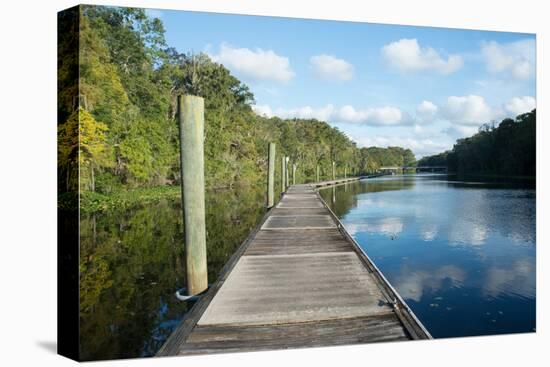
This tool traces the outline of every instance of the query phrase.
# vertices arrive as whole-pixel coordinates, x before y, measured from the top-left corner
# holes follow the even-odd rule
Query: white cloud
[[[210,55],[214,61],[222,64],[239,76],[249,79],[258,81],[263,80],[281,82],[289,82],[295,75],[290,66],[289,58],[278,55],[272,50],[265,50],[258,48],[254,50],[246,48],[235,48],[226,44],[222,44],[217,55]]]
[[[353,65],[342,59],[329,55],[322,54],[310,57],[310,63],[316,76],[321,79],[332,81],[347,81],[353,78],[354,69]]]
[[[270,118],[274,116],[274,114],[270,106],[266,105],[252,105],[252,108],[255,113],[260,116],[264,116],[265,117]]]
[[[425,130],[421,125],[415,124],[413,128],[413,132],[417,135],[420,135],[425,133]]]
[[[338,110],[334,118],[337,122],[352,123],[368,125],[383,126],[392,126],[408,124],[413,120],[408,119],[406,114],[402,112],[399,108],[388,106],[375,108],[357,109],[350,105],[346,105]]]
[[[495,113],[488,105],[483,97],[476,95],[470,95],[466,96],[454,96],[448,97],[446,104],[443,110],[443,115],[451,122],[455,124],[470,126],[479,126],[490,121],[495,117]]]
[[[291,118],[316,119],[324,121],[373,126],[395,126],[412,125],[414,121],[406,113],[402,112],[399,108],[388,106],[374,108],[358,109],[350,105],[346,105],[338,109],[331,104],[329,104],[323,107],[317,108],[306,106],[290,109],[286,109],[282,108],[274,109],[267,105],[259,105],[253,106],[253,110],[258,114],[268,117],[277,116],[281,118]]]
[[[374,136],[369,135],[365,136],[356,136],[352,138],[357,142],[359,146],[364,147],[375,146],[380,147],[399,146],[405,148],[411,149],[415,155],[418,157],[440,153],[451,148],[453,143],[452,140],[433,137],[431,138],[418,138],[394,136],[393,135],[387,136]]]
[[[438,107],[433,103],[430,101],[423,100],[417,107],[416,110],[417,115],[423,123],[424,122],[429,122],[433,121],[436,116],[438,111]]]
[[[477,126],[452,125],[451,126],[444,130],[444,133],[454,138],[458,138],[469,137],[475,134],[479,131],[479,127]]]
[[[392,66],[403,72],[414,72],[432,70],[442,74],[450,74],[460,69],[463,65],[462,57],[458,55],[451,55],[445,60],[437,51],[430,47],[421,48],[416,39],[402,39],[400,40],[383,46],[381,50],[383,56],[388,63]]]
[[[273,110],[270,106],[266,105],[257,105],[251,106],[256,114],[268,117],[276,116],[284,119],[289,118],[311,119],[315,119],[323,121],[329,121],[335,110],[333,105],[329,104],[325,106],[318,108],[314,108],[310,106],[305,106],[292,109],[286,109],[280,108]]]
[[[443,132],[452,137],[457,138],[468,137],[477,133],[481,125],[494,121],[498,123],[506,117],[515,118],[517,115],[528,112],[536,108],[536,98],[529,96],[515,97],[498,107],[492,107],[488,105],[483,97],[476,95],[470,95],[466,96],[450,96],[440,114],[452,124],[446,129]]]
[[[536,108],[536,98],[529,96],[525,96],[521,97],[514,97],[504,105],[504,110],[512,115],[509,117],[514,117],[523,113],[529,112]]]
[[[499,43],[494,41],[482,43],[481,52],[488,71],[494,73],[504,73],[511,76],[516,79],[523,80],[528,79],[534,75],[535,71],[535,63],[536,59],[535,48],[536,50],[535,40],[528,39],[509,43]]]

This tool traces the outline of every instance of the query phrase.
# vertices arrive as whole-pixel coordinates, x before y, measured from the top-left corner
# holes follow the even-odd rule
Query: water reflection
[[[185,267],[183,253],[183,223],[180,202],[163,201],[159,203],[122,212],[82,217],[80,224],[81,241],[80,246],[80,326],[82,359],[89,360],[136,357],[154,355],[191,306],[185,302],[177,301],[174,296],[175,290],[184,286]],[[207,255],[209,280],[213,281],[227,260],[261,218],[264,212],[264,186],[239,188],[233,190],[206,192]]]
[[[347,191],[338,187],[329,196],[337,196],[331,206],[349,231],[405,299],[434,336],[440,337],[494,334],[532,331],[535,326],[535,189],[518,183],[486,182],[479,180],[461,180],[443,175],[412,175],[388,177],[349,184]],[[321,195],[327,199],[327,191],[321,191]]]
[[[386,217],[371,221],[368,223],[364,223],[360,224],[356,223],[351,223],[345,227],[351,235],[361,232],[380,233],[390,237],[392,236],[396,236],[403,231],[403,223],[400,218],[396,217]]]
[[[524,258],[516,261],[509,267],[491,267],[487,273],[487,278],[484,283],[483,292],[484,295],[496,298],[502,295],[511,294],[528,299],[534,299],[536,295],[535,288],[535,278],[533,275],[535,272],[535,258]]]
[[[430,223],[426,223],[421,226],[421,231],[420,229],[422,239],[427,242],[432,241],[435,239],[438,233],[438,227],[436,224]]]
[[[441,290],[444,286],[449,287],[460,288],[466,277],[465,271],[454,265],[445,265],[439,267],[432,271],[420,270],[415,271],[408,266],[403,267],[400,274],[396,278],[396,284],[399,284],[400,295],[405,299],[420,302],[425,290],[430,290],[430,292],[436,292]]]

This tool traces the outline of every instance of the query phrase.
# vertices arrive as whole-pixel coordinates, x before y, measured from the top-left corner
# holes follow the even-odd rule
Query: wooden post
[[[178,115],[180,135],[181,181],[185,239],[185,254],[187,282],[187,295],[197,295],[208,288],[206,249],[205,211],[204,172],[204,98],[187,95],[179,95],[178,100]]]
[[[320,174],[320,169],[319,164],[317,164],[316,169],[316,182],[319,182],[320,181],[319,172]]]
[[[297,184],[296,183],[296,165],[297,164],[293,163],[292,176],[293,185]]]
[[[287,189],[290,185],[289,174],[288,164],[289,165],[289,156],[285,157],[285,182]]]
[[[282,158],[281,156],[281,193],[284,193],[286,190],[285,175],[286,177],[286,159],[284,155]]]
[[[334,180],[336,179],[335,170],[335,163],[333,160],[332,165],[332,179]]]
[[[267,200],[267,208],[271,208],[274,204],[274,180],[275,174],[274,176],[275,166],[275,143],[269,143],[268,150],[268,165]]]
[[[345,166],[344,171],[344,178],[347,179],[347,166]]]

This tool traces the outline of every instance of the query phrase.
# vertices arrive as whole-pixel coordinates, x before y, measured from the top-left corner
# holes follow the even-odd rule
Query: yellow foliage
[[[93,176],[93,170],[102,167],[108,167],[112,166],[111,153],[111,149],[106,140],[106,135],[109,128],[104,123],[96,121],[90,113],[81,107],[80,107],[71,114],[66,122],[58,126],[58,163],[61,168],[73,170],[80,169],[80,172],[88,172]]]

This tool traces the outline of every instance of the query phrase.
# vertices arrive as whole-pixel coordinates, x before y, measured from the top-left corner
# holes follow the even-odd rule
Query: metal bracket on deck
[[[399,304],[395,298],[393,298],[383,303],[389,306],[394,309],[399,309]]]
[[[195,295],[184,295],[187,293],[187,289],[185,288],[180,289],[175,292],[175,294],[176,298],[180,301],[196,301],[203,295],[207,292],[210,287],[210,284],[207,289],[200,293]]]

